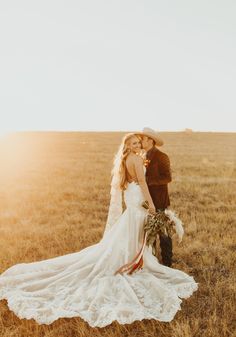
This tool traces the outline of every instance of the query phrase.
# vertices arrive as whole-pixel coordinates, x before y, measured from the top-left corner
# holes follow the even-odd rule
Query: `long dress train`
[[[181,309],[181,298],[188,298],[198,287],[193,278],[182,271],[161,265],[152,254],[150,247],[145,246],[143,254],[143,267],[132,274],[124,273],[115,273],[121,266],[131,261],[142,245],[143,231],[143,224],[147,211],[140,205],[144,201],[140,186],[134,183],[130,183],[124,195],[127,208],[109,231],[105,233],[99,242],[78,252],[40,261],[13,265],[0,275],[0,299],[7,299],[8,306],[19,318],[34,319],[40,324],[49,324],[62,317],[80,317],[89,323],[90,327],[104,327],[116,320],[121,324],[131,323],[136,320],[151,319],[168,322],[173,319],[177,311]]]

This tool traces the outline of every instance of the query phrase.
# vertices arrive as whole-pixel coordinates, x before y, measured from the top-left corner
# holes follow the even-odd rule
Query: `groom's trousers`
[[[173,257],[172,248],[172,241],[171,237],[170,237],[166,235],[161,235],[159,236],[160,240],[160,244],[161,250],[162,261],[165,266],[171,267],[172,263],[172,255]]]
[[[167,187],[167,185],[158,186],[154,185],[150,185],[152,186],[148,186],[150,194],[152,198],[156,210],[165,210],[170,204]],[[166,235],[159,235],[160,241],[161,254],[162,258],[162,263],[170,268],[172,264],[172,255],[173,257],[172,248],[172,240],[170,236]]]

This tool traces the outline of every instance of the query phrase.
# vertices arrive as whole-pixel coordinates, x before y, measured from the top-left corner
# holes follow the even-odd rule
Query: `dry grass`
[[[174,246],[175,257],[178,261],[174,266],[193,275],[199,284],[199,290],[190,298],[183,301],[182,308],[171,323],[163,323],[153,320],[137,321],[129,325],[119,325],[116,321],[104,328],[92,328],[80,318],[60,319],[48,326],[37,324],[34,320],[18,319],[13,312],[9,311],[5,300],[0,302],[0,337],[33,337],[116,336],[201,337],[233,337],[236,330],[234,315],[235,309],[235,255],[236,245],[235,241],[236,151],[236,134],[204,133],[162,133],[166,144],[162,149],[170,155],[173,172],[173,181],[170,185],[171,206],[184,221],[186,233],[183,243],[179,246]],[[0,141],[0,249],[1,257],[0,273],[15,263],[37,261],[78,251],[101,240],[108,209],[110,174],[113,157],[123,134],[119,133],[25,133],[8,136]]]

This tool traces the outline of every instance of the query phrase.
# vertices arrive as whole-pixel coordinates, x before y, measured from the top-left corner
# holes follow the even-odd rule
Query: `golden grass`
[[[8,309],[6,300],[0,301],[0,337],[33,337],[120,336],[197,337],[228,337],[235,336],[235,281],[236,245],[235,241],[236,159],[236,134],[206,133],[162,133],[165,144],[162,150],[170,155],[173,173],[173,181],[169,186],[171,206],[179,215],[184,222],[186,233],[182,245],[174,244],[174,254],[177,261],[174,266],[194,276],[199,285],[199,290],[182,303],[182,310],[178,312],[172,322],[164,323],[153,320],[136,321],[132,324],[123,326],[115,322],[104,328],[92,328],[80,318],[60,319],[49,325],[39,325],[33,320],[19,319]],[[67,133],[20,133],[11,135],[0,140],[0,263],[0,273],[16,263],[37,261],[78,251],[99,241],[103,233],[109,203],[110,177],[113,157],[124,133],[97,133],[69,132]]]

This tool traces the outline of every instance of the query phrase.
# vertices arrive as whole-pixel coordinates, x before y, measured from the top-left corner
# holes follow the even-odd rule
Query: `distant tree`
[[[193,130],[189,128],[185,128],[184,131],[184,132],[188,133],[192,133],[193,131]]]

